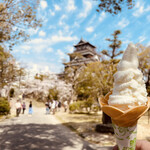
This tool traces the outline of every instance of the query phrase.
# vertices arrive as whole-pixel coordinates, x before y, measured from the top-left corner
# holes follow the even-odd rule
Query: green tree
[[[1,0],[0,7],[0,42],[5,42],[6,40],[8,44],[9,42],[10,49],[16,42],[23,41],[29,38],[29,36],[27,32],[27,29],[31,28],[35,28],[34,29],[40,26],[41,26],[40,20],[38,19],[36,15],[37,13],[37,9],[39,4],[39,0]]]
[[[135,0],[100,0],[97,11],[99,12],[104,11],[109,13],[115,15],[119,14],[121,12],[124,5],[125,4],[128,8],[129,9],[133,8],[134,4],[135,4]]]
[[[138,52],[139,63],[139,67],[142,72],[144,76],[144,78],[146,82],[146,88],[149,96],[150,94],[150,47],[143,46],[142,44],[138,43],[136,44]]]
[[[48,75],[44,74],[38,74],[38,73],[34,76],[34,80],[35,79],[42,81],[45,79],[48,79]]]
[[[97,104],[99,104],[98,100],[100,96],[102,96],[106,94],[110,91],[111,91],[113,84],[113,77],[112,75],[114,70],[112,68],[111,70],[113,64],[111,64],[111,65],[103,61],[104,62],[100,62],[101,61],[97,62],[93,62],[86,65],[88,66],[84,66],[84,68],[80,73],[77,79],[76,78],[75,92],[79,101],[85,101],[86,105],[87,103],[88,105],[89,101],[91,106],[91,102]],[[91,100],[92,98],[92,102]]]
[[[11,56],[10,51],[3,50],[5,49],[1,46],[0,47],[0,89],[4,87],[5,85],[9,85],[14,82],[17,81],[21,82],[19,81],[21,81],[21,76],[24,76],[25,75],[25,71],[24,68],[19,68],[21,67],[17,66],[16,62],[12,55]]]
[[[3,97],[0,97],[0,115],[8,115],[8,114],[10,111],[10,105],[7,99]]]
[[[8,51],[7,53],[1,45],[0,48],[0,86],[2,89],[4,85],[5,86],[9,81],[12,76],[12,73],[10,71],[10,61],[12,60],[12,56]]]
[[[109,44],[109,48],[111,49],[107,50],[103,50],[101,53],[105,55],[111,59],[112,60],[116,58],[118,56],[124,52],[119,50],[121,46],[122,43],[121,40],[118,39],[118,37],[121,33],[121,31],[119,30],[115,30],[113,34],[112,33],[113,38],[112,39],[108,38],[105,40],[111,42],[111,44]]]
[[[86,64],[88,65],[81,71],[77,79],[77,83],[75,87],[76,92],[77,92],[79,97],[81,97],[81,99],[85,99],[89,97],[90,96],[95,97],[97,99],[100,95],[104,95],[108,93],[112,88],[113,80],[113,76],[109,76],[113,73],[107,72],[110,70],[110,66],[103,62],[93,62],[93,63]],[[111,71],[113,71],[112,69]]]
[[[48,99],[52,100],[55,99],[53,100],[58,100],[59,91],[58,91],[56,87],[49,89],[49,92]]]

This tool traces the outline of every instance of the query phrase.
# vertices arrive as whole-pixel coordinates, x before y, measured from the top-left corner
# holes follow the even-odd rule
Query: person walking
[[[50,100],[48,106],[49,104],[49,112],[51,112],[51,106],[52,104]]]
[[[52,100],[51,109],[54,116],[55,113],[56,104],[55,100]]]
[[[59,103],[56,99],[55,104],[55,112],[59,111],[58,110],[58,103]]]
[[[61,107],[61,102],[59,100],[58,105],[58,111],[60,111]]]
[[[18,99],[15,105],[16,109],[16,117],[19,117],[19,115],[21,111],[22,105],[21,107],[21,103]]]
[[[49,109],[49,104],[48,100],[45,104],[46,110],[46,114],[49,114],[50,110]]]
[[[26,105],[24,101],[22,105],[22,111],[23,109],[22,114],[24,114],[26,107]]]
[[[68,104],[68,102],[66,100],[64,103],[64,112],[67,112]]]
[[[25,94],[23,92],[22,97],[23,101],[25,98]]]
[[[32,105],[32,101],[30,101],[29,106],[29,113],[31,116],[33,112]]]

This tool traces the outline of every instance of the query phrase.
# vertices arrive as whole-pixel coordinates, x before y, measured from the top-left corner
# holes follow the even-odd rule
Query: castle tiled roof
[[[95,46],[84,40],[83,39],[82,37],[81,40],[77,43],[79,44],[74,45],[74,47],[77,47],[81,45],[88,44],[94,48],[97,48]]]

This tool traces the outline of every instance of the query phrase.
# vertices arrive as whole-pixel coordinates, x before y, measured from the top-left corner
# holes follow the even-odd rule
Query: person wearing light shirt
[[[20,101],[18,99],[15,105],[16,109],[16,117],[19,117],[19,115],[21,111],[21,106],[22,108]]]
[[[53,114],[55,114],[56,104],[55,100],[52,100],[51,109]]]

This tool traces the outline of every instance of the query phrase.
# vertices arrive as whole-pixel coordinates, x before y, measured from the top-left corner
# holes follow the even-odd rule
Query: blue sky
[[[103,12],[98,13],[96,10],[98,6],[98,0],[41,0],[40,5],[38,9],[38,17],[41,17],[43,20],[43,26],[35,30],[29,28],[27,32],[29,32],[31,36],[30,41],[21,44],[16,46],[12,52],[14,56],[17,60],[19,62],[35,73],[38,72],[51,72],[58,73],[63,71],[64,67],[62,64],[63,59],[69,60],[67,53],[71,53],[74,49],[73,45],[77,44],[81,38],[89,42],[97,47],[97,52],[108,48],[109,43],[105,39],[110,37],[113,32],[118,29],[122,31],[122,34],[118,37],[123,42],[121,50],[125,50],[127,46],[130,42],[136,43],[139,42],[145,45],[150,45],[150,0],[136,0],[135,7],[129,10],[125,7],[121,13],[116,16]]]

